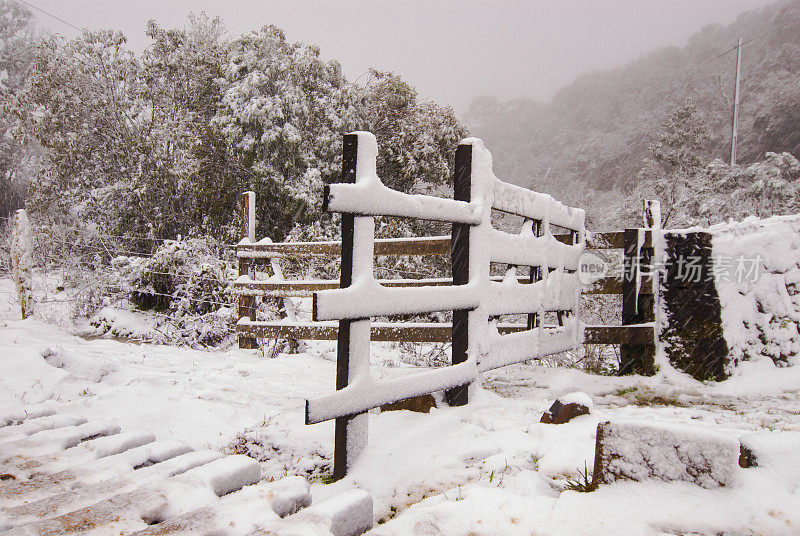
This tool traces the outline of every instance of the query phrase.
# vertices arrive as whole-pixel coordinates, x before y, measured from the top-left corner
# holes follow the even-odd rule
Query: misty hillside
[[[692,36],[684,48],[671,47],[655,50],[619,68],[584,74],[559,92],[551,103],[545,104],[524,100],[502,102],[492,97],[478,97],[470,106],[466,119],[475,135],[484,139],[493,152],[496,172],[506,180],[559,194],[564,186],[579,181],[594,189],[607,190],[613,186],[630,193],[635,177],[666,117],[688,99],[692,99],[711,129],[711,139],[705,148],[708,158],[729,158],[731,120],[736,54],[734,49],[739,36],[743,39],[740,127],[738,151],[740,164],[746,164],[763,158],[766,151],[785,151],[800,154],[800,0],[779,2],[741,15],[730,26],[708,25]]]

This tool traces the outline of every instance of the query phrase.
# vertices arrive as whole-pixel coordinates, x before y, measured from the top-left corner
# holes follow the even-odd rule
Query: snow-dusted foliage
[[[0,0],[0,73],[0,99],[4,103],[11,99],[23,86],[32,62],[35,49],[34,18],[30,10],[20,2],[13,0]],[[24,147],[9,134],[14,122],[14,116],[7,108],[0,106],[0,184],[0,219],[8,217],[24,205],[26,185],[33,177],[32,166],[38,155],[34,148]]]
[[[233,329],[232,281],[234,276],[231,264],[225,260],[219,244],[209,239],[181,239],[164,242],[150,257],[120,256],[113,258],[109,267],[103,269],[100,278],[107,292],[117,297],[115,309],[108,300],[98,302],[101,308],[92,314],[90,323],[96,334],[171,344],[187,344],[193,346],[216,346],[230,342]],[[147,312],[141,315],[119,307]]]
[[[114,259],[114,266],[118,269],[125,269],[129,282],[132,302],[141,309],[154,309],[160,311],[168,311],[179,316],[185,314],[205,314],[230,303],[230,282],[233,278],[232,270],[221,259],[219,248],[208,239],[180,239],[165,241],[152,256],[145,258],[130,258]]]
[[[450,110],[428,102],[420,102],[413,87],[396,75],[374,71],[364,87],[346,81],[337,61],[323,60],[317,47],[287,42],[283,31],[272,25],[258,31],[245,34],[231,42],[228,62],[223,70],[224,92],[214,124],[224,135],[241,165],[252,172],[246,187],[255,191],[259,200],[274,199],[278,202],[258,206],[259,235],[279,239],[284,237],[294,224],[311,224],[318,219],[322,185],[337,180],[341,169],[342,133],[356,129],[374,130],[387,150],[378,165],[381,173],[393,178],[387,186],[404,192],[429,189],[446,183],[450,174],[450,159],[459,139],[467,133]]]
[[[785,152],[780,154],[768,152],[763,161],[756,162],[746,167],[729,165],[719,160],[712,161],[705,169],[692,205],[697,223],[707,222],[715,223],[722,219],[732,218],[738,220],[751,216],[767,217],[778,214],[795,214],[800,212],[800,162],[792,155]]]
[[[11,245],[11,256],[12,272],[17,292],[22,318],[27,318],[33,314],[32,272],[33,265],[32,258],[31,227],[25,210],[21,209],[16,212],[13,222]]]
[[[394,74],[374,72],[365,86],[346,80],[337,61],[323,59],[318,48],[288,41],[281,30],[271,26],[227,40],[220,20],[192,16],[185,29],[164,29],[151,22],[145,32],[153,43],[139,56],[127,50],[125,37],[120,32],[88,32],[69,42],[58,36],[45,38],[39,45],[28,82],[9,103],[8,109],[17,117],[16,137],[43,148],[41,179],[32,184],[30,204],[32,214],[55,223],[95,222],[109,234],[166,238],[209,235],[227,239],[235,238],[236,207],[240,191],[253,190],[259,195],[257,236],[283,239],[297,224],[306,225],[318,219],[322,185],[336,180],[341,168],[341,134],[356,128],[375,128],[388,151],[380,165],[399,178],[395,187],[405,191],[443,185],[449,178],[449,161],[459,139],[467,134],[450,109],[418,100],[415,89]]]
[[[8,218],[0,218],[0,274],[5,274],[11,271],[10,251],[11,243],[12,220],[14,220],[10,217]]]
[[[356,88],[345,81],[338,62],[322,60],[318,48],[287,42],[283,31],[273,26],[242,35],[231,43],[230,55],[224,70],[226,87],[222,101],[223,110],[215,121],[237,150],[253,163],[254,172],[303,199],[318,198],[319,179],[323,177],[329,181],[338,173],[341,159],[341,132],[357,122],[357,111],[355,106]],[[303,176],[307,181],[298,181]]]

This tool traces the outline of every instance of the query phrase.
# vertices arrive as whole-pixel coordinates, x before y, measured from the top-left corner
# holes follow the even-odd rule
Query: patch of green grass
[[[665,406],[688,407],[687,403],[680,401],[677,397],[673,396],[650,395],[642,394],[636,394],[633,403],[639,406]]]
[[[597,486],[592,482],[593,478],[589,476],[587,464],[585,463],[584,471],[582,472],[578,469],[579,476],[574,479],[568,479],[564,489],[583,493],[595,491]]]
[[[632,393],[638,390],[638,388],[636,387],[629,387],[625,388],[622,388],[617,390],[615,394],[617,395],[615,396],[623,396],[627,394]]]

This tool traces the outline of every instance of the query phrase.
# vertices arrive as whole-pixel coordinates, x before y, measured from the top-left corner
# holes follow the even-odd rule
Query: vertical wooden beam
[[[469,259],[470,225],[454,223],[452,227],[451,244],[451,252],[453,285],[464,285],[469,283]],[[463,144],[458,146],[455,158],[454,189],[454,200],[471,202],[472,145]],[[451,363],[455,365],[466,361],[468,357],[468,344],[469,310],[454,310],[452,328]],[[452,406],[460,406],[468,403],[468,383],[451,389],[446,392],[446,400]]]
[[[255,193],[251,191],[241,193],[240,202],[240,216],[241,234],[242,240],[246,240],[252,243],[255,239]],[[241,319],[247,317],[254,320],[255,316],[256,303],[255,296],[239,295],[238,300],[238,318]],[[257,349],[257,339],[250,335],[240,334],[238,338],[239,349]],[[238,276],[249,275],[252,264],[252,259],[238,257]]]
[[[541,280],[541,266],[531,266],[529,269],[529,283],[533,283],[537,281]],[[529,313],[527,317],[527,329],[532,329],[539,326],[539,319],[537,313]],[[532,231],[535,236],[541,236],[541,220],[532,220]]]
[[[571,311],[566,311],[560,310],[556,312],[557,316],[557,321],[559,326],[562,327],[564,326],[564,321],[565,317],[569,317]],[[576,231],[570,230],[569,234],[570,238],[570,244],[575,245],[579,238],[579,233]]]
[[[654,251],[653,247],[639,247],[639,229],[625,229],[624,268],[622,287],[623,295],[622,324],[627,325],[651,322],[655,321],[655,296],[657,292],[657,274],[653,274],[653,294],[641,294],[639,290],[642,275],[653,273]],[[655,375],[655,353],[656,349],[655,340],[650,344],[620,344],[620,375],[630,374]],[[647,201],[643,202],[643,220],[646,226],[644,232],[655,232],[660,226],[660,207],[658,201]],[[655,241],[651,236],[651,244]]]
[[[365,414],[341,417],[335,419],[335,433],[333,479],[338,480],[344,477],[352,460],[348,454],[354,454],[353,444],[364,440],[361,436],[366,431]],[[362,329],[363,320],[340,320],[337,339],[336,386],[337,391],[346,388],[350,378],[351,330]],[[354,264],[354,250],[355,216],[351,214],[342,214],[340,288],[346,288],[352,284]],[[346,134],[344,139],[341,183],[355,183],[358,154],[358,134]],[[369,337],[369,319],[366,323],[367,337]],[[328,197],[327,190],[324,197],[326,201]]]
[[[643,219],[644,227],[648,229],[661,229],[661,217],[660,202],[657,200],[643,200]]]

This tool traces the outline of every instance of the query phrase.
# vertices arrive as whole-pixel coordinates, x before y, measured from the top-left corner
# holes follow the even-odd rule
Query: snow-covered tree
[[[319,205],[323,183],[334,181],[341,170],[342,134],[360,126],[359,94],[356,87],[345,80],[338,62],[323,60],[317,47],[288,42],[282,30],[272,25],[241,35],[230,44],[229,60],[224,70],[224,93],[215,124],[223,132],[242,167],[249,172],[246,187],[256,192],[259,202],[257,207],[258,235],[280,239],[297,223],[306,223],[313,220],[314,207]]]
[[[450,108],[442,107],[430,101],[420,101],[416,90],[399,76],[390,72],[370,70],[370,78],[364,86],[366,105],[367,129],[374,133],[380,144],[378,172],[388,187],[405,192],[418,191],[439,187],[450,182],[455,148],[460,140],[468,135],[466,128],[461,125]]]
[[[702,152],[704,144],[709,138],[709,132],[705,121],[692,101],[687,101],[671,113],[663,124],[657,142],[650,146],[651,158],[646,160],[636,179],[636,185],[632,197],[637,200],[646,199],[659,199],[662,209],[662,226],[687,224],[687,209],[696,199],[696,193],[699,188],[698,177],[705,167]]]
[[[389,187],[405,191],[437,186],[447,182],[451,174],[452,160],[457,143],[466,133],[451,110],[418,99],[416,90],[396,75],[372,70],[370,79],[363,87],[347,81],[338,62],[321,59],[319,48],[288,42],[280,28],[270,26],[241,36],[231,43],[229,61],[224,71],[225,89],[221,107],[215,121],[228,140],[242,167],[250,171],[246,187],[255,191],[259,200],[257,210],[258,234],[280,239],[296,224],[309,224],[318,218],[323,184],[338,180],[341,167],[342,134],[356,129],[369,130],[376,134],[380,147],[378,172]]]
[[[58,36],[51,36],[40,43],[27,84],[13,100],[13,109],[19,118],[18,131],[25,141],[38,142],[46,152],[46,164],[31,191],[29,206],[40,215],[48,215],[55,221],[83,218],[100,223],[112,234],[124,234],[125,227],[131,228],[149,219],[148,208],[137,198],[151,186],[158,187],[164,181],[148,180],[148,170],[159,169],[159,152],[152,147],[144,147],[151,110],[146,110],[139,99],[142,89],[138,60],[124,48],[125,37],[119,32],[89,32],[68,43]]]
[[[70,42],[56,36],[41,41],[27,84],[11,102],[21,139],[41,144],[46,154],[40,179],[34,184],[28,204],[38,217],[80,228],[88,223],[107,235],[142,235],[159,238],[210,235],[229,240],[235,227],[239,192],[253,189],[257,194],[258,235],[282,240],[295,225],[306,225],[318,219],[323,184],[339,179],[343,134],[356,129],[376,130],[381,146],[380,170],[389,185],[407,191],[441,185],[449,179],[455,146],[465,132],[450,110],[419,100],[413,88],[394,74],[373,72],[372,81],[364,87],[345,80],[338,62],[324,60],[316,47],[287,42],[281,29],[269,26],[227,42],[220,20],[193,16],[185,29],[163,29],[151,21],[146,32],[153,43],[138,57],[126,48],[124,35],[111,31],[87,32]]]
[[[30,152],[21,146],[10,134],[15,121],[5,105],[24,84],[35,52],[35,40],[32,13],[16,0],[0,0],[0,78],[0,217],[7,217],[24,204],[25,189],[28,179]]]

